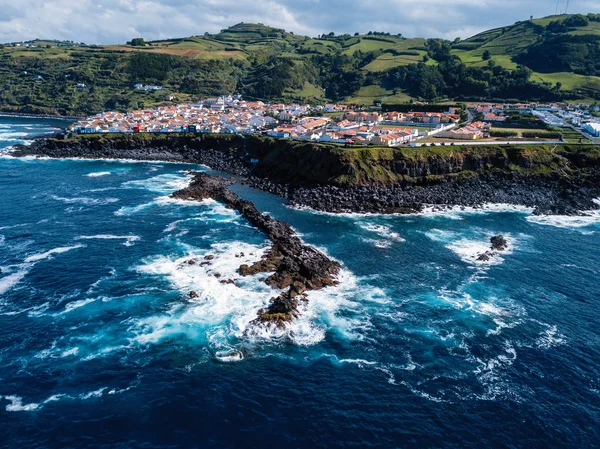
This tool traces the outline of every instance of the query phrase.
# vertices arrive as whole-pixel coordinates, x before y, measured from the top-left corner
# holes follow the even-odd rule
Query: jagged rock
[[[262,259],[251,266],[244,264],[239,267],[237,271],[242,276],[254,275],[262,272],[273,273],[265,279],[266,283],[281,289],[289,290],[274,299],[268,309],[259,315],[257,322],[273,322],[280,323],[288,321],[297,315],[298,301],[294,298],[308,290],[319,289],[336,284],[336,276],[339,272],[340,266],[338,262],[331,260],[321,252],[310,246],[303,244],[289,225],[260,212],[251,202],[243,200],[227,188],[234,180],[197,172],[189,187],[173,194],[174,198],[198,200],[211,198],[224,203],[240,212],[248,221],[266,234],[272,242],[272,246]]]
[[[485,253],[480,254],[477,258],[478,261],[482,261],[486,262],[490,260],[491,258],[491,257],[490,253],[487,252]]]
[[[193,298],[197,298],[200,296],[194,291],[190,291],[188,295],[190,298],[195,299]]]
[[[213,255],[206,255],[204,258],[204,260],[211,261],[209,260],[214,260],[215,256]]]
[[[504,251],[508,245],[508,243],[504,236],[500,235],[491,238],[490,241],[492,245],[492,249],[498,251]]]
[[[216,273],[215,272],[214,277],[218,279],[221,278],[221,274],[220,273]]]
[[[196,261],[192,259],[190,260],[188,260],[187,263],[189,265],[195,265],[196,263]]]

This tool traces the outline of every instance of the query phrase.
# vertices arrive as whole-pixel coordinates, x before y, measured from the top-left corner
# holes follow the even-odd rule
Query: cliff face
[[[166,160],[204,164],[216,170],[246,177],[250,185],[289,199],[294,204],[332,212],[402,213],[420,211],[425,204],[476,206],[487,202],[525,205],[535,208],[537,213],[574,215],[597,207],[593,200],[600,197],[600,149],[596,146],[519,146],[507,145],[461,147],[455,146],[411,148],[346,147],[308,142],[277,140],[259,136],[170,134],[105,135],[77,136],[65,140],[53,139],[38,140],[31,145],[18,147],[14,155],[43,155],[53,157],[110,158],[146,160]]]
[[[448,179],[453,179],[488,173],[506,177],[533,176],[569,178],[575,176],[595,174],[600,166],[600,151],[597,146],[579,146],[554,148],[545,145],[522,147],[511,145],[460,147],[383,148],[367,147],[357,148],[298,141],[277,140],[260,136],[169,134],[119,134],[78,136],[64,140],[58,139],[39,140],[29,147],[19,147],[17,155],[35,154],[53,157],[112,158],[127,158],[143,160],[169,160],[205,164],[214,169],[245,176],[251,174],[256,177],[293,186],[329,185],[336,186],[430,185]]]

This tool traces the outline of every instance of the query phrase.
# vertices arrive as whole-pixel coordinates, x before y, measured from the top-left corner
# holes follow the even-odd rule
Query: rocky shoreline
[[[40,155],[54,157],[125,159],[180,162],[203,164],[215,170],[248,178],[244,182],[253,187],[288,199],[291,205],[332,213],[415,213],[430,205],[440,209],[454,206],[479,207],[487,203],[499,203],[531,207],[535,214],[579,215],[599,207],[593,200],[600,198],[600,159],[595,148],[587,152],[577,149],[566,151],[560,156],[553,151],[539,149],[540,156],[531,155],[532,149],[514,150],[517,154],[506,154],[504,149],[481,155],[473,154],[464,149],[465,154],[453,153],[410,160],[400,153],[389,160],[348,161],[346,154],[358,151],[311,144],[232,135],[163,135],[112,136],[94,135],[65,139],[38,139],[28,146],[16,146],[12,155],[20,156]],[[395,176],[400,180],[385,182],[339,182],[339,176],[357,176],[356,170]]]
[[[245,182],[250,186],[288,199],[292,206],[309,208],[320,211],[335,213],[345,213],[406,214],[422,212],[426,206],[431,206],[438,211],[457,206],[478,208],[485,204],[507,204],[532,208],[535,215],[580,215],[585,211],[598,209],[594,199],[600,198],[600,187],[566,185],[557,180],[551,180],[539,178],[507,179],[500,177],[482,175],[460,180],[447,181],[425,186],[414,185],[370,186],[342,187],[332,186],[297,187],[280,184],[261,178],[251,177]]]
[[[340,264],[309,245],[304,244],[295,234],[291,226],[262,213],[249,201],[243,199],[227,188],[237,180],[201,173],[194,173],[194,178],[188,187],[172,194],[174,198],[199,201],[210,198],[223,203],[228,207],[236,210],[254,226],[266,234],[272,242],[272,246],[262,259],[251,266],[241,265],[237,271],[242,277],[262,273],[273,273],[264,280],[268,285],[285,290],[277,297],[272,298],[269,307],[264,310],[260,310],[254,324],[271,324],[283,326],[297,316],[301,301],[307,301],[306,292],[337,284],[336,277],[340,269]]]

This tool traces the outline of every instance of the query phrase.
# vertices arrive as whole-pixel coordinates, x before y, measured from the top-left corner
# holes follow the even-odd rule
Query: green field
[[[393,91],[387,90],[378,85],[363,86],[354,96],[350,97],[347,101],[348,104],[371,105],[376,101],[391,103],[405,103],[411,100],[411,97],[401,92],[394,94]]]

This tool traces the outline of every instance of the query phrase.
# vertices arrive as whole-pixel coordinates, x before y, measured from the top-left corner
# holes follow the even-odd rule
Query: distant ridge
[[[476,100],[576,100],[595,101],[600,99],[600,14],[578,15],[553,16],[524,21],[486,31],[464,40],[444,41],[440,39],[406,38],[401,35],[373,31],[366,34],[326,34],[316,37],[301,36],[265,24],[239,23],[217,33],[147,42],[135,35],[129,44],[102,46],[52,40],[37,40],[3,45],[0,49],[0,110],[20,112],[72,115],[85,114],[111,109],[124,110],[161,104],[171,101],[190,101],[204,97],[239,92],[250,98],[273,101],[324,102],[332,101],[366,105],[433,99]],[[141,84],[159,85],[165,89],[155,92],[137,91],[132,86]]]

